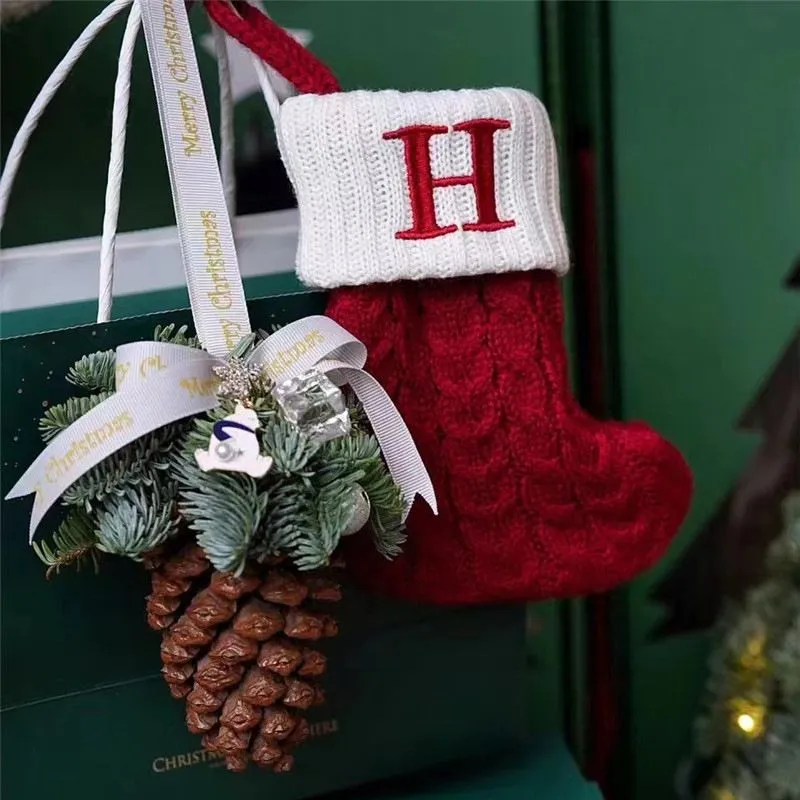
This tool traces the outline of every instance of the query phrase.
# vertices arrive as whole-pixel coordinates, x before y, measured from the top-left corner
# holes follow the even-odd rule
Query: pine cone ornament
[[[367,536],[387,559],[397,554],[404,540],[403,493],[392,477],[376,437],[356,421],[363,412],[356,399],[349,406],[341,390],[329,381],[321,394],[309,373],[306,388],[291,386],[295,403],[314,403],[313,426],[323,426],[325,437],[313,436],[286,415],[267,377],[235,356],[225,368],[249,394],[245,401],[219,397],[214,409],[158,429],[125,446],[80,476],[61,499],[68,513],[49,541],[34,542],[35,551],[48,568],[48,576],[89,561],[98,569],[106,556],[125,556],[138,562],[149,572],[151,588],[145,610],[148,627],[161,633],[161,672],[171,695],[184,702],[187,729],[202,737],[203,747],[223,757],[230,771],[243,771],[252,763],[283,773],[293,768],[294,749],[310,735],[304,713],[326,700],[321,684],[328,662],[318,643],[339,633],[330,605],[341,599],[341,537]],[[85,355],[68,373],[70,383],[87,393],[50,408],[39,424],[45,441],[107,399],[114,385],[116,369],[114,350]],[[223,469],[225,462],[205,470],[196,453],[207,451],[218,430],[228,428],[248,433],[247,445],[269,469],[256,475]],[[155,341],[194,349],[198,342],[182,328],[168,326],[155,329]],[[258,346],[254,335],[241,345],[245,355]],[[235,459],[242,455],[236,443],[228,443]],[[337,425],[323,425],[333,417]]]
[[[250,563],[240,576],[215,570],[200,546],[191,542],[170,556],[150,558],[152,592],[147,599],[148,626],[162,633],[161,650],[162,674],[173,697],[185,700],[187,728],[202,737],[203,748],[223,756],[229,770],[244,771],[250,762],[282,773],[293,768],[292,750],[309,736],[309,726],[302,713],[326,699],[318,680],[326,670],[326,657],[313,646],[319,640],[336,635],[339,628],[325,606],[342,598],[335,568],[315,573],[301,573],[284,560],[275,558],[271,564]]]

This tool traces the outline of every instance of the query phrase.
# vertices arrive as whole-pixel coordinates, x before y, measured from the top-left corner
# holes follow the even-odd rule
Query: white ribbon
[[[59,434],[31,465],[9,493],[7,499],[36,493],[29,531],[31,541],[43,516],[69,486],[108,456],[142,436],[173,421],[211,410],[219,404],[216,394],[218,382],[212,368],[224,362],[203,350],[159,342],[138,342],[120,346],[116,352],[116,392]],[[366,347],[331,319],[315,315],[292,323],[266,339],[250,354],[248,361],[262,366],[276,382],[294,377],[312,368],[326,371],[336,383],[349,383],[360,400],[373,427],[391,475],[403,493],[407,514],[415,496],[419,493],[436,513],[437,507],[432,483],[405,423],[388,395],[374,378],[362,369],[366,359]]]
[[[110,455],[144,435],[171,422],[216,408],[217,379],[212,369],[251,331],[238,264],[184,0],[138,0],[157,98],[182,253],[195,325],[203,350],[159,342],[125,344],[116,349],[116,393],[83,416],[51,441],[9,493],[7,499],[36,494],[28,533],[31,541],[42,518],[69,486]],[[366,347],[330,319],[318,315],[292,323],[259,344],[248,360],[263,366],[277,383],[315,367],[329,374],[337,384],[349,383],[365,408],[391,474],[404,495],[406,516],[417,493],[437,512],[433,485],[403,419],[381,385],[362,369],[366,361]]]
[[[434,488],[432,482],[405,422],[389,396],[377,380],[363,369],[367,359],[366,346],[331,319],[323,316],[313,316],[299,320],[280,329],[255,348],[250,358],[252,362],[262,365],[276,383],[298,375],[312,368],[325,372],[337,384],[349,384],[361,403],[369,419],[392,477],[401,490],[406,504],[404,519],[407,515],[417,493],[425,500],[434,512],[438,513]]]
[[[183,0],[137,0],[142,11],[142,22],[151,65],[171,184],[182,255],[197,334],[203,347],[212,355],[223,356],[251,331],[230,221],[220,176],[187,13]]]

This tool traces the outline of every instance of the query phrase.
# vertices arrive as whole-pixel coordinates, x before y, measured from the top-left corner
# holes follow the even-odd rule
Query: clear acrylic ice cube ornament
[[[286,419],[313,440],[319,442],[325,442],[348,434],[351,426],[349,413],[344,394],[325,374],[313,369],[276,384],[272,391]]]

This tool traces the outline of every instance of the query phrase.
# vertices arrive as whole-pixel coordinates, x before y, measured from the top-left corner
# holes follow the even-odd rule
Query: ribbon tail
[[[320,369],[332,373],[331,377],[337,384],[336,373],[351,386],[362,404],[372,426],[392,477],[402,491],[406,506],[403,519],[407,518],[416,495],[422,496],[435,515],[439,513],[435,493],[431,479],[406,424],[392,400],[377,380],[365,371],[340,361],[325,361],[318,365]]]
[[[33,540],[37,527],[46,513],[72,484],[103,460],[140,437],[176,420],[214,408],[218,403],[212,381],[203,381],[209,370],[209,362],[187,364],[118,392],[81,417],[54,439],[26,471],[6,497],[10,499],[36,493],[29,529],[29,541]]]

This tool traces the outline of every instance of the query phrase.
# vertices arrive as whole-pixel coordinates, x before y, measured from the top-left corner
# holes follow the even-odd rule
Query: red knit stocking
[[[361,537],[353,537],[347,563],[360,582],[373,590],[408,599],[457,604],[572,596],[607,590],[649,567],[663,552],[686,514],[691,494],[691,475],[679,452],[644,424],[599,423],[585,414],[570,395],[562,332],[563,314],[558,278],[550,271],[538,270],[497,275],[337,289],[332,294],[328,313],[369,347],[369,368],[395,400],[414,437],[435,485],[440,512],[437,518],[421,503],[416,504],[408,521],[409,538],[402,556],[388,563]],[[279,70],[301,90],[320,94],[336,90],[336,81],[327,69],[250,6],[236,3],[241,18],[222,0],[208,0],[207,7],[214,20]]]
[[[391,563],[373,555],[372,548],[355,538],[348,562],[360,581],[372,589],[405,598],[442,603],[466,603],[571,596],[607,590],[649,567],[663,552],[686,513],[691,493],[691,476],[679,452],[644,424],[599,423],[586,415],[570,396],[562,327],[562,306],[558,279],[547,272],[530,273],[335,291],[328,314],[363,340],[370,350],[370,369],[393,396],[414,435],[437,490],[440,512],[437,518],[422,504],[416,505],[409,520],[409,538],[403,555]]]

